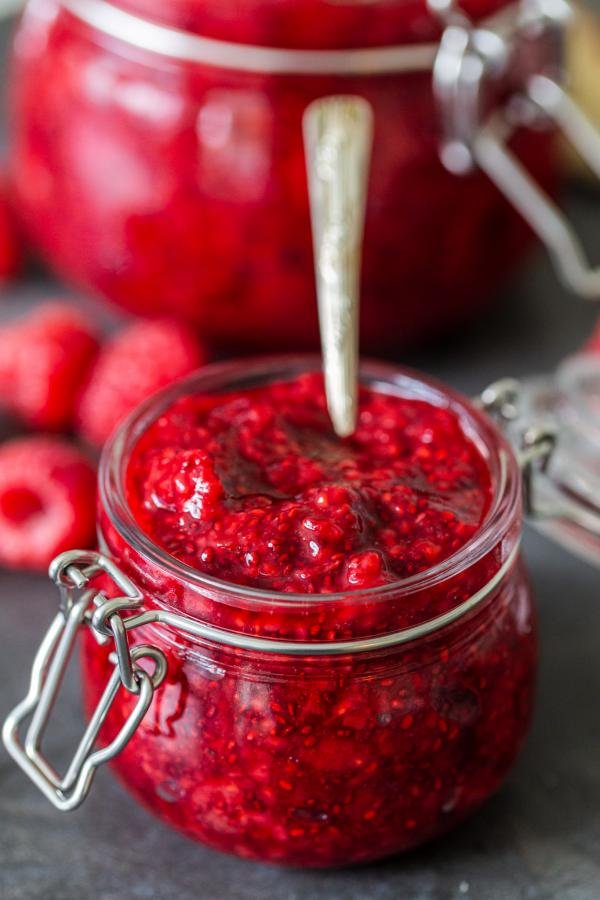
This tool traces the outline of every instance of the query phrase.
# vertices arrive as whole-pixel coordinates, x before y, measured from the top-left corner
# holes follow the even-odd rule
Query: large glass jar
[[[470,315],[521,261],[531,240],[523,220],[482,171],[454,175],[440,162],[440,116],[432,88],[432,68],[443,24],[422,0],[365,0],[281,2],[254,0],[233,4],[210,0],[161,4],[148,0],[110,4],[96,0],[30,0],[16,34],[10,86],[10,166],[19,208],[29,234],[58,271],[70,280],[139,313],[173,312],[197,323],[208,338],[230,345],[296,349],[317,342],[317,320],[302,125],[303,112],[314,98],[341,93],[363,95],[374,111],[374,138],[363,254],[361,330],[362,346],[382,352],[430,335]],[[554,166],[549,129],[517,128],[512,147],[543,188],[553,187]],[[474,21],[487,22],[504,4],[498,0],[469,0],[463,8]],[[508,89],[503,80],[484,96],[484,107]]]
[[[99,538],[103,555],[68,553],[52,569],[66,597],[54,637],[46,640],[38,665],[52,683],[60,668],[60,656],[84,620],[83,669],[85,701],[92,726],[64,780],[45,780],[49,769],[43,762],[33,777],[60,808],[75,806],[88,788],[93,768],[121,747],[114,764],[120,778],[138,799],[178,829],[211,846],[251,858],[309,866],[349,864],[407,850],[451,828],[480,805],[502,783],[521,746],[531,717],[536,667],[536,627],[531,592],[518,552],[522,525],[521,474],[516,457],[494,422],[463,398],[427,379],[386,366],[366,365],[361,379],[375,390],[425,401],[456,414],[483,458],[491,486],[491,502],[482,525],[464,545],[444,561],[413,576],[371,589],[312,595],[268,592],[224,582],[191,568],[159,548],[140,529],[126,496],[125,481],[134,446],[175,399],[192,393],[224,393],[284,380],[319,366],[319,360],[297,358],[215,366],[154,398],[128,422],[105,451],[100,487]],[[137,671],[128,689],[120,687],[114,651],[122,658],[126,629]],[[103,743],[116,742],[89,763],[97,727]],[[9,746],[15,733],[15,721],[4,730]],[[28,748],[40,745],[30,736]]]

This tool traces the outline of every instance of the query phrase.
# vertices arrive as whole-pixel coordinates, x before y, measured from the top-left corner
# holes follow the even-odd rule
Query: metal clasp
[[[560,278],[567,287],[587,300],[600,298],[600,269],[591,267],[574,229],[559,208],[534,180],[506,143],[518,127],[549,124],[559,128],[600,179],[600,133],[561,87],[563,34],[566,24],[573,15],[572,7],[564,0],[522,0],[517,26],[511,29],[474,26],[451,0],[430,0],[430,6],[446,24],[433,68],[433,88],[440,110],[443,132],[440,154],[443,165],[454,174],[465,174],[478,165],[519,212],[548,249]],[[498,108],[498,94],[505,97]]]
[[[27,697],[7,716],[2,733],[3,741],[10,755],[58,810],[67,811],[76,808],[88,794],[96,769],[117,755],[128,743],[148,710],[155,690],[163,681],[167,669],[165,656],[157,648],[143,644],[129,648],[126,630],[119,612],[141,606],[142,595],[129,578],[102,554],[82,551],[70,551],[59,556],[50,567],[50,574],[61,593],[61,608],[51,625],[34,659]],[[90,627],[101,643],[112,637],[115,643],[115,667],[65,774],[61,777],[42,754],[41,743],[75,642],[81,627]],[[102,748],[94,749],[101,728],[120,688],[138,696],[135,706],[114,739]],[[108,575],[124,596],[108,600],[103,593],[90,586],[90,580],[100,573]],[[154,662],[154,671],[151,676],[138,664],[144,657]],[[20,729],[24,721],[31,718],[24,740],[20,737]]]
[[[475,401],[477,406],[482,409],[496,421],[512,440],[522,474],[524,511],[529,518],[540,519],[556,516],[556,510],[550,510],[539,502],[535,488],[537,478],[546,473],[556,445],[556,432],[551,428],[539,426],[530,426],[511,435],[511,427],[520,419],[520,403],[521,385],[516,379],[504,378],[488,386]]]
[[[536,377],[521,383],[512,379],[503,379],[486,388],[474,402],[494,419],[507,436],[519,463],[522,474],[524,510],[535,527],[555,541],[594,565],[600,565],[600,509],[597,490],[598,486],[596,443],[587,441],[578,421],[573,416],[574,406],[555,378]],[[580,379],[588,376],[588,365],[571,363],[570,370],[575,392]]]

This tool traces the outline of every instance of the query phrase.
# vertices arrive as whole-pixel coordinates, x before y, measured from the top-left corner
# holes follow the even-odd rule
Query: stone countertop
[[[537,712],[529,741],[504,789],[472,819],[446,838],[406,857],[349,870],[317,872],[280,869],[234,859],[196,845],[165,827],[134,803],[106,769],[99,771],[91,795],[80,811],[58,814],[0,749],[0,899],[5,900],[121,900],[146,897],[155,900],[363,900],[599,900],[600,884],[600,573],[530,530],[525,537],[525,553],[538,596],[541,631],[541,660]],[[501,295],[476,325],[429,351],[401,359],[437,376],[471,394],[499,376],[548,371],[589,334],[597,309],[571,298],[558,286],[541,250],[528,268]],[[47,579],[0,571],[0,719],[24,694],[33,653],[55,610],[57,599]],[[75,671],[65,684],[57,726],[51,729],[46,747],[52,759],[68,753],[82,731]],[[574,192],[567,198],[570,212],[591,247],[598,248],[600,198]],[[2,308],[31,302],[57,288],[42,274],[11,290]]]

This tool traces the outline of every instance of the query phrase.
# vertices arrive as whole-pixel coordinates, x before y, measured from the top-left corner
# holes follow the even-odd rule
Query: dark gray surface
[[[537,714],[529,742],[505,788],[472,820],[449,837],[411,856],[359,869],[322,873],[282,870],[229,858],[197,846],[167,829],[132,801],[106,770],[99,773],[91,796],[82,809],[67,815],[56,813],[0,750],[0,899],[5,900],[84,900],[88,898],[201,898],[205,900],[327,900],[339,897],[348,900],[453,900],[465,897],[480,900],[598,900],[600,890],[600,573],[529,532],[524,547],[539,599],[542,656]],[[521,374],[551,369],[563,355],[575,349],[590,331],[596,310],[566,295],[556,284],[542,253],[473,330],[409,361],[472,393],[501,374]],[[0,716],[23,695],[32,654],[56,607],[56,597],[45,579],[6,573],[0,576]],[[50,753],[71,748],[81,728],[75,676],[68,683],[61,727],[49,743]],[[591,242],[600,222],[600,199],[574,195],[569,202],[573,214]],[[48,286],[33,282],[12,292],[7,308],[38,296]]]

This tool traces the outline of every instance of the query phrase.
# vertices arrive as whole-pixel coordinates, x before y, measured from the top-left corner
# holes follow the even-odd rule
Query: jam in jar
[[[500,786],[520,749],[530,721],[536,664],[536,629],[530,589],[518,553],[521,525],[521,475],[514,455],[493,423],[466,400],[408,372],[372,365],[363,369],[358,426],[353,437],[340,441],[330,430],[317,360],[296,359],[215,366],[158,396],[130,420],[106,451],[101,477],[100,536],[101,549],[141,591],[144,621],[128,632],[132,645],[157,648],[166,658],[167,673],[138,729],[114,762],[120,778],[138,799],[176,828],[213,847],[250,858],[306,866],[348,865],[406,850],[437,836],[464,819]],[[86,628],[83,661],[86,706],[92,714],[115,668],[112,641],[105,646]],[[126,725],[139,696],[121,689],[108,712],[102,736],[108,742]]]
[[[318,334],[302,117],[311,102],[326,95],[359,94],[370,103],[375,117],[363,253],[361,329],[362,346],[380,353],[431,335],[470,315],[523,258],[531,237],[522,219],[481,170],[458,178],[440,162],[441,119],[432,88],[432,69],[443,24],[422,0],[344,0],[247,0],[235,4],[214,0],[160,4],[152,0],[30,0],[15,36],[10,90],[10,169],[21,217],[31,237],[62,276],[140,314],[168,312],[196,322],[205,337],[227,346],[298,349],[316,343]],[[520,127],[512,140],[515,153],[543,187],[552,188],[555,172],[549,131]],[[475,22],[488,22],[505,5],[499,0],[467,0],[461,8]]]

